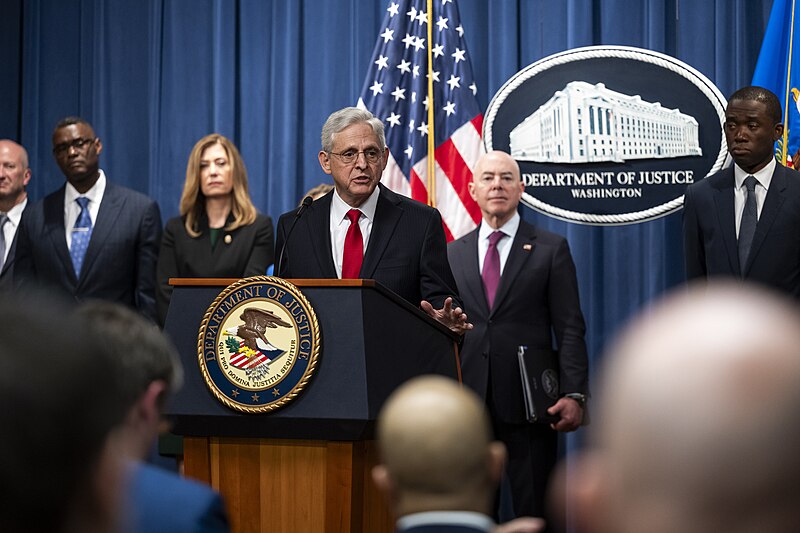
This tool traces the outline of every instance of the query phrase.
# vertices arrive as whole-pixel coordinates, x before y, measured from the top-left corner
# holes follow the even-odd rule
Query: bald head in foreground
[[[376,484],[388,497],[398,522],[397,532],[438,531],[440,527],[459,527],[448,532],[475,532],[492,531],[494,526],[489,516],[493,510],[495,490],[500,478],[505,458],[505,449],[502,443],[492,440],[491,425],[483,403],[474,393],[449,379],[436,376],[425,376],[409,381],[392,394],[381,412],[378,423],[378,434],[382,463],[373,469],[373,478]],[[540,520],[532,520],[505,525],[503,531],[537,531],[541,526]]]
[[[629,327],[607,357],[594,448],[579,464],[574,500],[578,503],[579,530],[595,532],[695,532],[724,531],[728,533],[766,531],[773,533],[797,531],[800,515],[800,385],[800,311],[790,303],[772,294],[739,286],[699,286],[666,299]]]

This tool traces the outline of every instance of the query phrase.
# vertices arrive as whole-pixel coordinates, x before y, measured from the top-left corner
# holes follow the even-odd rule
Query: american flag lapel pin
[[[533,246],[529,243],[525,243],[524,245],[523,243],[523,250],[527,252],[533,251],[532,250]]]

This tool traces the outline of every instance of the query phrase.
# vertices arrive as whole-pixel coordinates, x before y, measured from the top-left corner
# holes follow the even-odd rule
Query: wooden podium
[[[164,329],[178,348],[185,370],[184,387],[176,393],[165,411],[174,422],[174,432],[184,436],[184,465],[186,475],[209,484],[222,492],[234,532],[390,533],[395,528],[387,504],[372,483],[371,470],[378,460],[374,436],[374,421],[385,399],[397,386],[417,375],[435,373],[461,380],[456,338],[450,331],[395,294],[372,280],[293,280],[313,306],[320,325],[323,344],[317,373],[299,397],[279,410],[265,414],[242,414],[220,404],[208,389],[198,368],[197,339],[200,324],[209,305],[223,288],[237,279],[171,279],[174,290]]]

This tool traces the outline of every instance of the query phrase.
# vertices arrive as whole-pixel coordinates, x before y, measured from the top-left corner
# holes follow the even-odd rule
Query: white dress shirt
[[[736,236],[738,237],[743,213],[747,195],[747,190],[744,185],[744,181],[749,174],[742,170],[738,165],[734,164],[734,176],[735,180],[734,195],[735,221]],[[760,220],[762,210],[775,168],[777,164],[775,159],[771,157],[770,161],[764,168],[752,175],[756,178],[757,182],[755,190],[757,209],[757,215]]]
[[[338,278],[342,278],[342,267],[345,237],[350,224],[349,220],[346,216],[347,212],[352,208],[339,196],[338,192],[334,189],[332,197],[330,212],[330,228],[332,253]],[[377,186],[367,200],[358,208],[362,213],[358,221],[363,241],[364,252],[365,254],[374,220],[379,193]]]
[[[68,249],[71,250],[73,230],[81,210],[80,206],[76,201],[77,198],[83,196],[89,198],[88,209],[92,224],[93,229],[96,222],[100,204],[102,200],[106,186],[106,178],[102,168],[99,172],[99,177],[95,184],[84,194],[80,194],[68,181],[66,184],[64,203],[64,220],[66,232],[65,235]]]
[[[493,229],[484,221],[481,222],[478,235],[478,251],[479,271],[482,272],[483,270],[485,256],[489,246],[489,236],[495,231],[502,231],[506,236],[498,241],[497,248],[500,259],[500,273],[502,274],[510,252],[511,246],[519,226],[520,220],[520,215],[515,212],[512,218],[497,230]]]
[[[493,521],[487,516],[480,513],[465,511],[433,511],[409,514],[402,517],[398,520],[396,525],[398,530],[409,529],[413,527],[440,525],[456,525],[472,527],[488,533],[494,529],[495,525]]]
[[[7,212],[8,220],[4,225],[2,230],[5,238],[5,251],[3,259],[3,265],[4,265],[10,252],[11,246],[21,219],[22,214],[28,202],[27,196],[23,201],[15,205]]]

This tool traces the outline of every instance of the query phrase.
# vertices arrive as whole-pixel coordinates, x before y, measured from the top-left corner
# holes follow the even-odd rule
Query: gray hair
[[[331,114],[326,121],[322,129],[321,138],[322,150],[329,153],[332,151],[335,134],[356,123],[366,123],[370,125],[377,136],[381,150],[386,146],[384,130],[384,126],[381,120],[376,117],[369,111],[355,107],[346,107]]]

